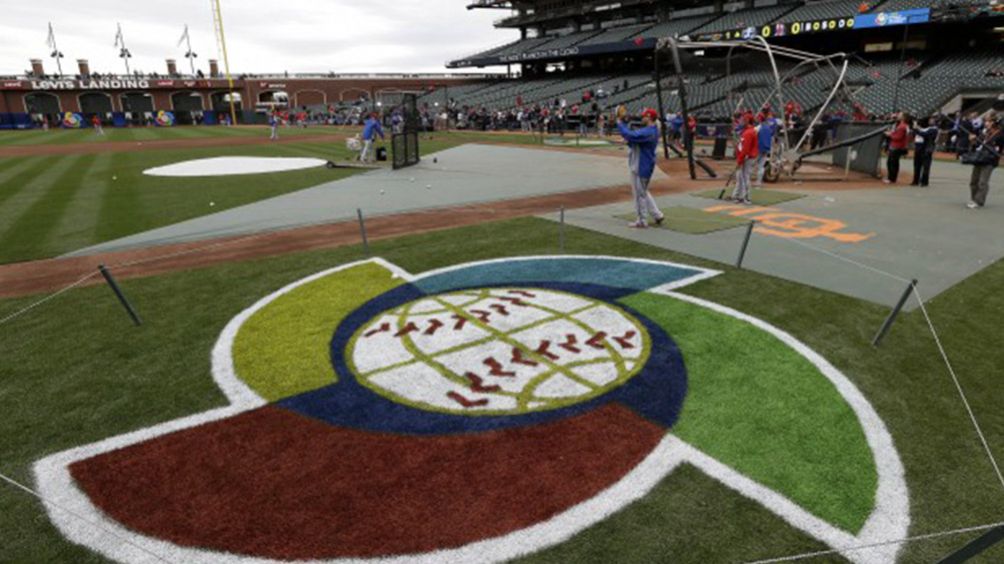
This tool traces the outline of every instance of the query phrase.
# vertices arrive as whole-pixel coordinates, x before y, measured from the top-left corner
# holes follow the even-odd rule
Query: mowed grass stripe
[[[200,131],[199,126],[194,126],[192,127],[171,127],[165,128],[165,134],[173,140],[204,138],[212,136],[212,133],[207,131]]]
[[[12,220],[0,239],[0,256],[6,261],[24,260],[38,255],[43,248],[48,235],[55,228],[76,192],[80,187],[84,176],[81,171],[88,171],[95,161],[95,155],[65,157],[59,160],[51,169],[29,184],[29,189],[16,205],[8,205],[5,210],[0,210],[0,225]]]
[[[22,165],[14,167],[0,178],[0,226],[6,210],[5,203],[27,187],[31,183],[44,173],[46,169],[51,167],[54,159],[45,157],[34,157],[24,160]]]
[[[57,130],[43,131],[19,132],[12,134],[12,145],[33,145],[59,143],[72,140],[77,135],[82,132],[77,130],[65,129],[55,129]]]
[[[118,173],[119,178],[113,189],[106,190],[102,197],[95,234],[95,241],[104,241],[148,229],[157,224],[150,217],[140,200],[140,191],[145,185],[142,179],[142,170],[138,169],[135,162],[138,156],[144,158],[140,153],[123,153],[117,155],[118,159],[115,164],[115,169]]]
[[[41,159],[41,157],[18,157],[12,158],[0,159],[0,190],[2,190],[4,185],[9,179],[18,174],[26,168]]]
[[[157,127],[151,126],[152,127],[134,128],[130,130],[133,140],[138,141],[145,141],[158,140],[163,138]]]
[[[118,181],[112,179],[114,175],[113,166],[114,155],[110,153],[97,154],[81,179],[79,189],[73,194],[65,213],[59,220],[45,242],[44,249],[45,254],[59,255],[67,250],[87,246],[93,239],[93,234],[96,229],[101,205],[109,187],[115,185]]]
[[[336,156],[334,151],[331,147],[319,144],[301,143],[288,143],[277,147],[278,152],[285,155],[297,155],[318,158],[331,159]]]

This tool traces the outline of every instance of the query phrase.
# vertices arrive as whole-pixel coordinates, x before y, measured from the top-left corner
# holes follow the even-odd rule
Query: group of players
[[[775,138],[782,127],[791,126],[801,113],[801,109],[792,103],[784,107],[784,121],[775,116],[770,106],[765,104],[756,114],[749,110],[737,113],[734,122],[736,168],[730,179],[735,181],[734,189],[727,199],[745,205],[752,205],[750,189],[761,186],[768,166]],[[641,127],[632,129],[627,120],[627,109],[622,105],[616,112],[616,129],[628,146],[628,161],[636,218],[628,225],[633,228],[647,228],[650,220],[656,227],[664,222],[665,217],[649,191],[649,185],[656,166],[656,151],[660,140],[659,113],[650,108],[641,111]],[[370,162],[374,159],[373,144],[378,135],[382,141],[385,136],[378,113],[372,113],[364,120],[358,161]],[[665,125],[671,133],[671,141],[680,138],[683,128],[682,115],[667,116]],[[1004,147],[1004,133],[1000,133],[989,143],[993,148]],[[691,115],[691,122],[686,125],[692,140],[697,125]],[[995,119],[992,125],[996,134],[1001,130]],[[990,169],[999,162],[999,153],[996,159]],[[979,178],[984,185],[988,179]],[[273,121],[273,134],[276,126]]]

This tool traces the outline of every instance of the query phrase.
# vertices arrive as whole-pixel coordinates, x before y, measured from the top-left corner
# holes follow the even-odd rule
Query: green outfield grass
[[[296,144],[80,155],[41,156],[0,159],[0,262],[7,263],[55,256],[94,244],[346,177],[353,170],[317,168],[287,172],[223,177],[189,178],[152,177],[141,174],[145,169],[186,160],[225,155],[269,156],[324,156],[345,152],[337,144],[305,143]]]
[[[136,142],[219,138],[223,139],[239,137],[246,138],[252,137],[269,138],[270,127],[262,125],[232,127],[212,126],[200,126],[104,128],[105,135],[97,135],[93,129],[64,129],[54,128],[48,131],[36,130],[13,131],[0,129],[0,148],[8,146],[55,145],[82,144],[93,145],[110,142]],[[541,144],[538,137],[512,132],[491,133],[455,130],[448,132],[436,132],[433,137],[453,138],[455,142],[485,140],[525,144]],[[361,131],[361,127],[338,126],[310,126],[306,128],[282,127],[279,131],[280,138],[355,134]]]
[[[0,329],[0,396],[5,410],[0,422],[0,471],[32,484],[30,465],[44,455],[225,404],[210,375],[210,350],[223,327],[234,315],[277,288],[328,267],[363,258],[362,248],[355,246],[229,264],[121,282],[146,322],[141,328],[133,328],[109,289],[101,286],[71,290]],[[566,252],[652,258],[719,268],[724,274],[681,290],[757,316],[789,332],[823,355],[857,385],[887,424],[905,466],[910,496],[913,535],[1004,519],[1004,497],[919,311],[902,315],[880,349],[872,348],[870,339],[888,311],[884,307],[752,272],[566,226]],[[649,495],[568,541],[524,559],[531,562],[738,562],[824,548],[764,509],[689,466],[672,473]],[[1000,329],[1000,312],[1004,310],[1004,262],[997,262],[929,303],[930,313],[997,457],[1004,457],[1004,388],[999,384],[1004,348],[991,346]],[[558,225],[529,217],[371,243],[373,252],[413,272],[512,254],[550,254],[558,251]],[[101,558],[64,540],[49,522],[37,499],[0,483],[0,534],[4,540],[2,559],[17,562],[103,562]],[[903,562],[933,562],[978,535],[974,533],[917,543],[903,551]],[[719,343],[688,343],[705,349],[712,367],[716,346],[762,346],[724,333]],[[0,300],[0,318],[38,298]],[[732,399],[723,385],[704,400],[713,404],[742,399],[740,389]],[[666,309],[666,323],[682,323],[680,337],[687,341],[688,321]],[[752,437],[743,445],[722,444],[722,450],[770,443],[771,436]],[[1004,547],[986,554],[987,563],[1004,559]],[[700,432],[681,419],[681,433]],[[722,374],[723,382],[742,375]],[[839,445],[816,445],[839,450]]]
[[[260,145],[148,150],[121,153],[99,152],[94,154],[0,157],[0,264],[53,257],[91,245],[336,180],[359,171],[319,168],[285,172],[223,177],[185,178],[152,177],[141,174],[148,168],[193,159],[230,155],[254,156],[311,157],[334,160],[351,159],[343,141],[333,138],[331,142],[311,140]],[[108,140],[134,140],[143,135],[163,139],[190,138],[194,135],[267,135],[267,128],[181,127],[177,128],[108,129]],[[473,132],[453,132],[422,136],[421,145],[423,155],[469,142],[485,141],[533,144],[532,137],[516,134],[489,134]],[[34,139],[41,143],[101,143],[103,139],[88,131],[60,130],[0,133],[0,151],[4,143],[22,144]],[[346,134],[358,129],[314,127],[305,129],[287,128],[281,135]]]
[[[93,144],[116,142],[201,139],[212,138],[257,137],[268,138],[270,127],[262,125],[229,127],[215,126],[140,127],[118,128],[106,127],[103,135],[99,135],[92,129],[67,129],[53,128],[48,131],[38,130],[16,131],[0,131],[0,146],[41,145],[58,145],[82,143]],[[280,136],[310,136],[344,134],[340,128],[313,126],[308,128],[286,127],[280,129]]]

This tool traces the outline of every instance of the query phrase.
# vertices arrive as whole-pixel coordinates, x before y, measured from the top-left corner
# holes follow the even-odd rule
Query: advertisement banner
[[[84,120],[82,114],[73,112],[64,112],[61,122],[62,128],[77,129],[83,128]]]
[[[175,125],[175,117],[173,113],[168,111],[161,110],[157,112],[155,120],[155,125],[162,127],[169,127]]]
[[[912,24],[927,23],[930,19],[930,8],[919,8],[906,10],[889,12],[881,12],[857,15],[854,19],[854,27],[859,28],[869,28],[895,26]]]

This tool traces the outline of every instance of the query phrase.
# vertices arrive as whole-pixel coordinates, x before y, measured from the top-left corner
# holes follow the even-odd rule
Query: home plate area
[[[680,465],[688,465],[758,503],[804,534],[834,549],[880,545],[843,554],[853,562],[887,562],[895,558],[899,546],[880,543],[905,536],[910,519],[902,465],[884,424],[858,389],[825,359],[788,334],[760,320],[678,290],[719,273],[681,264],[610,257],[543,256],[470,263],[415,275],[379,258],[342,265],[279,288],[236,316],[222,332],[211,354],[214,378],[231,405],[56,454],[35,463],[41,493],[115,534],[101,534],[51,505],[48,514],[64,535],[113,559],[133,562],[159,556],[186,562],[376,559],[407,562],[495,562],[526,556],[566,542],[642,500]]]

